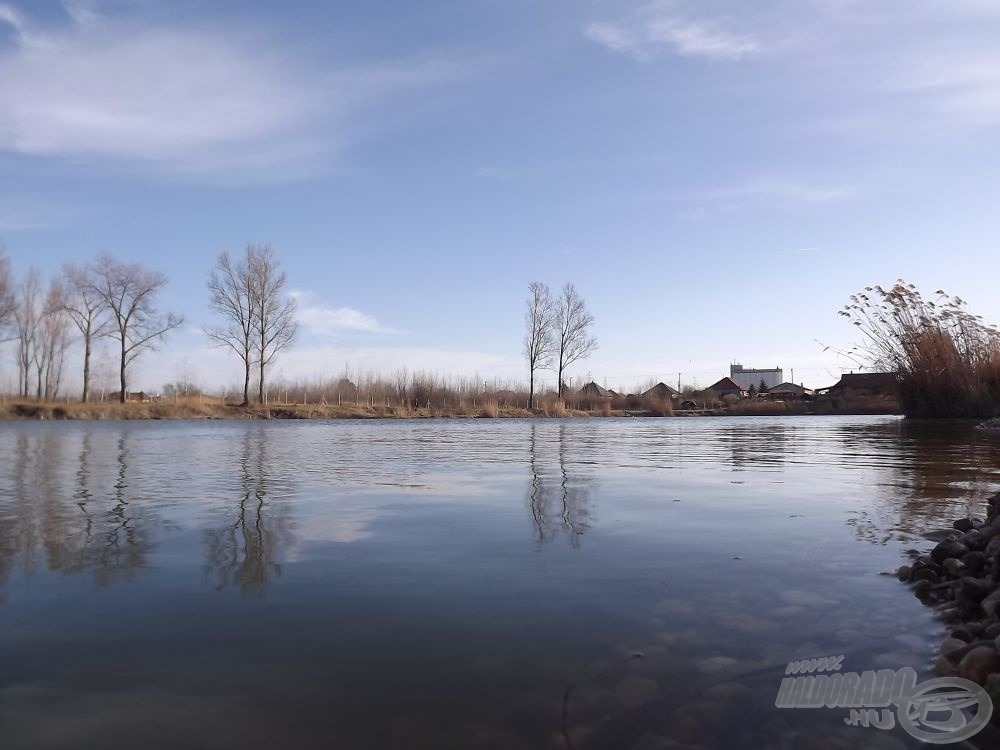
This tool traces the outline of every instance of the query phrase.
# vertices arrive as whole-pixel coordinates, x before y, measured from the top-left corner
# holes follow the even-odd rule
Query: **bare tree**
[[[13,284],[9,260],[6,256],[6,247],[0,241],[0,341],[4,341],[7,328],[14,318],[15,300],[13,292]]]
[[[13,317],[15,322],[19,379],[19,396],[26,398],[30,395],[32,367],[35,362],[39,331],[39,323],[42,316],[41,279],[38,270],[32,266],[18,287],[15,296]]]
[[[549,366],[556,349],[555,345],[556,341],[553,328],[555,321],[555,304],[548,286],[539,282],[532,282],[529,286],[529,295],[525,317],[525,332],[523,342],[523,352],[529,368],[529,390],[528,409],[534,408],[534,387],[536,371]]]
[[[253,294],[253,306],[252,321],[254,328],[257,363],[259,367],[259,403],[265,403],[265,381],[266,369],[276,358],[279,353],[294,342],[298,328],[296,317],[297,304],[294,298],[284,296],[283,291],[287,281],[285,273],[281,271],[269,245],[249,247]]]
[[[107,254],[102,254],[97,260],[92,270],[95,278],[95,288],[110,311],[111,323],[107,336],[116,340],[120,348],[120,402],[125,403],[127,391],[127,367],[145,351],[156,346],[168,332],[182,325],[184,319],[171,313],[162,317],[155,308],[155,296],[167,283],[166,277],[139,264],[122,262]]]
[[[225,319],[223,325],[204,329],[205,334],[211,339],[214,345],[231,349],[239,356],[244,368],[244,381],[242,406],[249,405],[249,392],[252,366],[255,362],[256,341],[254,321],[255,305],[254,261],[256,248],[248,246],[243,257],[232,262],[228,253],[221,254],[217,260],[215,268],[210,274],[208,285],[210,292],[210,307]]]
[[[573,284],[568,283],[564,286],[561,294],[556,303],[555,328],[558,390],[561,399],[564,392],[563,374],[568,367],[579,360],[588,357],[597,347],[597,340],[589,334],[590,328],[593,323],[593,317],[589,312],[583,299],[575,289]]]
[[[108,317],[108,306],[105,298],[97,287],[93,270],[87,267],[69,264],[64,267],[61,288],[62,309],[79,331],[83,341],[84,351],[82,401],[87,404],[89,398],[91,375],[91,360],[93,344],[97,338],[107,335],[111,321]]]
[[[62,299],[62,289],[57,281],[50,286],[38,325],[38,329],[33,358],[36,371],[36,398],[49,400],[57,397],[61,382],[66,352],[70,345],[68,316],[64,310]]]

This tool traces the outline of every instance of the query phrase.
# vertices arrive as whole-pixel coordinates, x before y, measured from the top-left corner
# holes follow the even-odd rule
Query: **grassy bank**
[[[897,404],[880,399],[858,399],[848,403],[743,401],[724,408],[671,413],[658,410],[636,410],[612,409],[606,402],[587,409],[570,409],[558,403],[548,403],[535,410],[498,405],[494,402],[473,406],[414,408],[402,406],[339,404],[297,404],[243,407],[223,403],[219,398],[195,397],[143,403],[96,402],[87,404],[72,401],[44,402],[16,399],[0,402],[0,420],[202,420],[281,419],[305,420],[360,419],[502,418],[580,418],[688,416],[766,416],[844,414],[899,414]]]
[[[435,408],[414,408],[403,406],[379,406],[344,404],[277,405],[269,407],[243,407],[223,403],[217,398],[198,397],[142,403],[99,402],[86,404],[72,401],[42,402],[27,400],[11,400],[0,403],[0,420],[153,420],[300,419],[449,418],[502,418],[615,416],[614,412],[605,410],[587,411],[562,408],[548,408],[531,411],[521,408],[500,406],[493,402],[475,407]]]

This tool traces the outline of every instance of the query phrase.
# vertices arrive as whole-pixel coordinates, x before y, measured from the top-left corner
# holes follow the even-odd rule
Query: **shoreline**
[[[770,408],[680,410],[665,414],[646,410],[602,408],[591,410],[543,407],[531,410],[521,407],[498,406],[495,402],[479,406],[450,408],[339,404],[280,404],[266,407],[223,404],[217,399],[200,398],[176,401],[132,402],[123,404],[116,402],[38,402],[20,399],[0,402],[0,421],[132,421],[284,419],[293,420],[380,419],[455,419],[660,418],[786,416],[840,416],[899,415],[894,409],[877,409],[836,410],[819,408],[804,409],[799,405],[772,404]]]
[[[910,586],[915,596],[923,603],[934,608],[937,616],[948,628],[948,635],[939,646],[934,668],[940,677],[962,677],[983,686],[995,704],[1000,705],[1000,492],[987,499],[986,518],[961,518],[954,521],[951,529],[930,532],[924,536],[936,544],[927,555],[911,550],[912,562],[899,568],[898,579]]]

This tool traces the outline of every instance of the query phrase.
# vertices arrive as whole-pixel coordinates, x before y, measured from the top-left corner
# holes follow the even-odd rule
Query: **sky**
[[[211,389],[240,381],[240,362],[208,345],[201,328],[212,323],[205,281],[218,253],[269,242],[281,261],[300,306],[301,336],[273,369],[282,378],[323,378],[351,370],[423,370],[465,376],[527,379],[520,349],[528,282],[575,283],[594,316],[599,350],[568,373],[617,388],[660,379],[705,387],[727,373],[729,364],[785,368],[785,378],[822,388],[856,365],[834,353],[855,343],[855,330],[836,313],[858,289],[903,278],[928,292],[943,288],[992,321],[1000,320],[997,294],[1000,170],[1000,3],[991,0],[756,0],[466,0],[299,2],[237,0],[0,0],[0,237],[17,275],[36,265],[47,276],[106,251],[168,274],[160,307],[186,316],[186,326],[137,364],[132,388],[155,390],[183,375]],[[0,362],[0,381],[14,383],[17,370],[10,352]]]

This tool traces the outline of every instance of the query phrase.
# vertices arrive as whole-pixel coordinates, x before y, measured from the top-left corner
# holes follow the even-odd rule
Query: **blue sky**
[[[744,2],[513,0],[330,3],[175,0],[0,0],[0,235],[18,274],[33,263],[48,273],[104,250],[157,268],[171,277],[162,307],[186,314],[188,327],[140,365],[136,385],[157,389],[182,369],[212,387],[238,380],[238,364],[206,346],[198,328],[209,322],[204,281],[217,253],[261,241],[273,245],[301,297],[303,335],[275,373],[312,378],[351,367],[388,370],[400,367],[490,377],[520,377],[522,316],[528,281],[575,282],[595,315],[600,351],[570,372],[619,387],[655,378],[709,384],[734,360],[758,367],[782,366],[808,385],[823,386],[848,365],[816,342],[847,347],[854,333],[836,313],[852,291],[904,277],[929,292],[942,288],[966,298],[975,312],[1000,321],[996,283],[1000,138],[1000,4],[987,0],[767,0]],[[0,379],[12,379],[13,359],[5,356]]]

